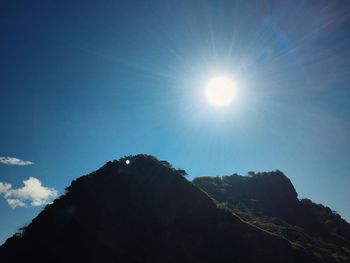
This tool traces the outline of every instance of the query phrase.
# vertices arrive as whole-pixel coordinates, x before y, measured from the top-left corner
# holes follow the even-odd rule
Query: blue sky
[[[106,162],[129,154],[148,153],[169,161],[176,167],[187,169],[190,178],[205,175],[245,174],[249,171],[267,171],[280,169],[293,181],[300,198],[306,197],[329,206],[349,221],[350,179],[350,73],[350,6],[344,1],[154,1],[49,1],[21,2],[1,1],[0,6],[0,124],[0,156],[16,158],[34,163],[25,165],[3,161],[0,165],[0,243],[33,218],[42,208],[42,204],[55,196],[55,191],[61,194],[74,178],[95,170]],[[210,106],[203,96],[206,84],[216,75],[225,75],[235,79],[237,95],[232,105],[220,109]],[[8,203],[9,199],[22,201],[23,205],[12,208]]]

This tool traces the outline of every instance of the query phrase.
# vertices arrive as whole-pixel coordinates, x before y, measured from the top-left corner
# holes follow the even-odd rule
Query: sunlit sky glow
[[[41,207],[11,207],[2,194],[12,188],[21,194],[29,178],[37,183],[46,194],[44,200],[57,190],[61,194],[74,178],[97,169],[107,161],[131,154],[144,153],[152,154],[188,172],[190,178],[205,175],[245,174],[249,171],[267,171],[280,169],[292,180],[301,198],[305,197],[330,206],[349,221],[350,151],[350,59],[350,8],[347,1],[147,1],[142,2],[98,1],[64,1],[0,2],[1,39],[0,44],[0,111],[0,155],[8,164],[0,163],[0,243],[35,216]],[[230,96],[206,95],[209,83],[218,76],[224,76],[234,83],[233,95],[228,103],[223,100]],[[23,199],[28,205],[36,199],[36,194],[24,197],[18,194],[12,204],[21,206]],[[220,108],[209,101],[223,101]]]

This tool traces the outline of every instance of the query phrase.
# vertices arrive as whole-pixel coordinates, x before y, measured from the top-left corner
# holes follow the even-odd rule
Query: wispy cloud
[[[0,163],[3,164],[9,165],[13,165],[22,166],[35,164],[33,162],[29,161],[22,160],[14,157],[0,157]]]
[[[0,182],[0,192],[3,196],[9,205],[13,208],[19,207],[38,206],[49,204],[58,194],[58,192],[56,189],[43,186],[41,181],[38,178],[31,177],[23,181],[24,186],[20,188],[12,188],[12,184],[4,183]]]

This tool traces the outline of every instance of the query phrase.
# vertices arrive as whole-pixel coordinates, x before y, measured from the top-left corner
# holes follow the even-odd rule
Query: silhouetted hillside
[[[215,177],[200,177],[193,180],[193,183],[205,191],[213,198],[220,202],[220,205],[233,212],[246,221],[268,231],[284,237],[290,241],[296,246],[299,246],[312,253],[322,262],[350,262],[350,225],[337,214],[329,208],[319,204],[314,203],[308,199],[298,200],[297,193],[289,179],[280,171],[265,173],[249,173],[248,176],[240,176],[236,174],[231,176]]]
[[[302,248],[294,246],[284,238],[271,234],[242,221],[235,215],[219,206],[206,194],[184,178],[184,171],[174,169],[166,162],[161,162],[150,156],[140,155],[107,163],[97,171],[73,181],[65,194],[43,210],[22,233],[11,237],[0,249],[0,258],[3,263],[14,262],[61,262],[101,262],[105,263],[114,262],[192,262],[269,262],[316,262],[313,257],[304,252]]]

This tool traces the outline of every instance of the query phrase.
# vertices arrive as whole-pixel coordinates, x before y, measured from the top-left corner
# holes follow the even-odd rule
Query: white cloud
[[[24,202],[18,199],[7,199],[7,203],[13,208],[20,207],[24,207],[27,205]]]
[[[6,192],[12,187],[11,184],[5,183],[0,182],[0,194],[1,194]]]
[[[39,179],[32,177],[28,179],[23,181],[24,186],[16,189],[12,188],[11,184],[5,183],[0,182],[0,192],[12,208],[20,207],[35,206],[39,206],[47,204],[51,202],[53,198],[57,197],[58,191],[53,188],[44,187]]]
[[[22,160],[14,157],[0,157],[0,163],[8,165],[13,165],[22,166],[35,164],[33,162],[29,161]]]

